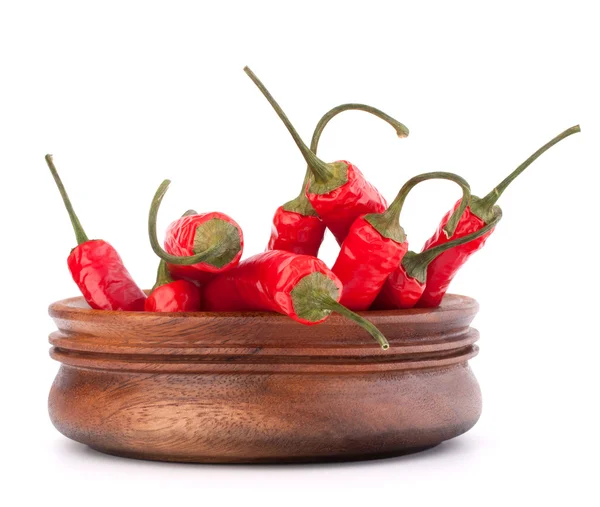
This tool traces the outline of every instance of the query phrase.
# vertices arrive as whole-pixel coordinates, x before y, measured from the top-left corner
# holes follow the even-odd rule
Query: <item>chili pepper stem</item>
[[[580,132],[581,130],[579,125],[575,125],[555,137],[535,152],[521,164],[499,184],[483,198],[474,197],[470,207],[471,211],[485,222],[492,219],[494,214],[492,209],[499,198],[509,185],[530,165],[545,152],[553,146],[571,135]]]
[[[409,134],[409,129],[400,122],[378,109],[364,104],[356,103],[348,103],[334,107],[329,111],[319,120],[312,137],[310,149],[315,154],[323,131],[327,124],[336,116],[340,113],[349,110],[357,110],[367,112],[381,119],[386,122],[394,128],[398,137],[403,138],[407,137]]]
[[[57,186],[69,215],[76,237],[78,245],[89,241],[88,237],[85,232],[74,210],[69,197],[53,162],[53,156],[50,154],[46,154],[45,159]]]
[[[304,216],[318,216],[316,211],[306,196],[306,190],[311,174],[310,168],[307,168],[303,181],[301,190],[297,197],[285,203],[282,207],[286,211],[298,213]]]
[[[247,67],[247,66],[243,69],[250,78],[263,94],[267,100],[271,105],[287,128],[306,161],[311,171],[315,181],[311,186],[311,192],[322,194],[327,193],[341,186],[347,182],[347,168],[346,164],[340,163],[326,163],[320,159],[309,149],[301,138],[284,112],[267,89],[255,74]]]
[[[457,226],[459,220],[470,201],[470,188],[468,183],[461,177],[452,173],[444,172],[430,172],[416,176],[407,181],[402,187],[394,200],[383,213],[366,215],[365,218],[382,236],[389,238],[399,243],[406,241],[406,236],[404,231],[400,224],[400,215],[406,198],[412,189],[418,184],[424,181],[432,179],[444,179],[452,181],[458,184],[463,189],[463,196],[460,205],[450,218],[444,230],[448,238],[451,237]]]
[[[302,278],[296,285],[291,293],[295,313],[302,319],[314,322],[321,320],[331,312],[336,312],[352,320],[368,332],[381,346],[386,351],[389,347],[389,343],[383,334],[370,322],[342,305],[335,299],[338,295],[339,291],[334,281],[322,273],[314,272]]]
[[[368,222],[384,237],[394,240],[398,243],[402,243],[406,241],[406,235],[404,230],[400,225],[399,220],[402,203],[398,204],[395,200],[383,213],[368,214],[363,218]]]
[[[174,281],[168,269],[167,263],[161,259],[158,266],[156,282],[151,290],[154,290],[163,285],[165,285]]]
[[[163,198],[171,182],[168,179],[163,181],[157,190],[151,204],[148,221],[148,230],[151,246],[156,255],[163,260],[170,264],[183,265],[191,265],[204,262],[215,262],[216,267],[222,267],[227,261],[231,254],[228,250],[229,248],[229,242],[225,241],[213,244],[203,251],[199,252],[192,256],[179,256],[171,255],[162,248],[158,239],[156,230],[158,211]],[[219,258],[226,254],[227,258]]]
[[[310,147],[310,151],[316,155],[320,139],[324,129],[333,118],[342,112],[350,110],[355,110],[367,112],[385,121],[395,129],[396,133],[399,138],[406,138],[409,134],[409,129],[400,122],[378,109],[364,104],[356,103],[347,103],[335,107],[328,111],[319,121],[313,134]],[[310,178],[311,169],[308,165],[299,195],[294,199],[284,204],[283,209],[287,211],[296,212],[306,216],[318,216],[316,212],[306,196],[306,188]]]
[[[199,213],[195,210],[191,209],[188,209],[182,216],[182,217],[189,216],[197,215]]]
[[[487,224],[479,230],[475,232],[436,246],[430,249],[417,253],[410,251],[406,253],[401,263],[406,274],[423,284],[427,282],[427,271],[429,264],[441,254],[446,251],[474,240],[484,235],[490,231],[498,224],[502,217],[502,211],[497,205],[495,208],[495,217]]]
[[[330,296],[323,296],[317,299],[324,308],[340,314],[348,319],[352,320],[368,332],[380,345],[383,350],[389,349],[389,343],[385,337],[377,327],[370,322],[354,312],[342,305]]]

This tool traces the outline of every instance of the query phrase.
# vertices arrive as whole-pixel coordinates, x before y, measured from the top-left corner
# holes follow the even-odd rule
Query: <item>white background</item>
[[[5,466],[0,494],[3,505],[27,505],[34,500],[50,506],[114,504],[176,505],[183,501],[200,505],[335,504],[492,505],[543,505],[553,500],[579,506],[597,505],[598,377],[598,191],[600,123],[598,64],[599,37],[594,2],[242,2],[1,2],[0,7],[0,125],[2,252],[2,462]],[[398,141],[390,127],[362,112],[349,112],[333,121],[323,137],[319,154],[326,160],[351,159],[390,200],[407,177],[430,170],[455,170],[470,181],[474,194],[482,196],[533,151],[570,125],[581,123],[582,133],[564,140],[528,169],[501,199],[505,219],[485,247],[458,276],[451,290],[478,298],[482,308],[474,324],[481,332],[481,355],[471,362],[483,388],[484,414],[476,427],[464,436],[420,455],[365,463],[311,466],[196,466],[142,462],[104,456],[63,438],[52,426],[47,415],[47,394],[58,366],[48,358],[47,335],[54,327],[46,312],[49,302],[77,294],[64,262],[75,239],[43,157],[51,152],[89,236],[108,239],[120,252],[136,280],[146,288],[152,286],[156,263],[146,237],[146,217],[152,193],[164,177],[174,180],[161,211],[160,228],[186,209],[219,210],[234,216],[246,233],[246,256],[265,248],[274,209],[297,194],[305,166],[285,128],[241,69],[248,64],[272,91],[306,140],[323,112],[344,101],[364,102],[385,110],[411,128],[411,137]],[[460,192],[449,184],[427,183],[412,192],[401,220],[415,249],[419,248]],[[337,248],[329,236],[322,252],[327,263],[335,259]]]

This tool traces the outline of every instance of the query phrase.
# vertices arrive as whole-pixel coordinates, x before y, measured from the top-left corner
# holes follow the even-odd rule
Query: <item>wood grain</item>
[[[361,328],[335,315],[319,326],[304,326],[279,315],[267,313],[216,313],[162,314],[96,311],[87,308],[81,297],[54,303],[49,310],[59,330],[50,335],[51,356],[62,363],[50,393],[49,410],[52,423],[66,436],[104,452],[131,457],[171,461],[210,462],[291,462],[351,460],[396,455],[429,447],[468,431],[480,417],[481,405],[480,389],[466,361],[477,353],[478,332],[469,326],[478,309],[476,301],[463,296],[448,295],[439,309],[362,312],[385,333],[392,347],[383,352]]]

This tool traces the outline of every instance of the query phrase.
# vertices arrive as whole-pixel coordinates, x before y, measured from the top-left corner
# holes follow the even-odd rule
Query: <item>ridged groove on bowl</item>
[[[50,334],[51,356],[66,365],[81,368],[127,371],[184,372],[192,373],[232,371],[241,372],[325,372],[389,371],[444,367],[465,362],[477,353],[476,341],[480,335],[469,326],[478,309],[477,303],[469,297],[450,295],[438,309],[365,312],[361,313],[382,330],[390,342],[391,348],[385,352],[358,326],[338,315],[332,315],[326,322],[316,326],[303,326],[284,316],[271,313],[213,313],[163,314],[124,312],[99,312],[87,308],[82,298],[73,298],[50,305],[50,313],[60,330]]]

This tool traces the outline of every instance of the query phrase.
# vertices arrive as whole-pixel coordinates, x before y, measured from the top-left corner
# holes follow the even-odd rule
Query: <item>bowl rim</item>
[[[106,310],[97,310],[81,304],[87,305],[82,296],[76,296],[55,301],[48,306],[48,314],[54,318],[65,318],[67,314],[71,314],[95,318],[133,317],[137,319],[144,318],[170,317],[179,319],[188,317],[199,318],[205,317],[213,319],[239,317],[255,317],[263,319],[268,318],[288,320],[287,316],[276,312],[260,311],[214,312],[209,311],[187,312],[158,312],[136,311]],[[404,317],[436,313],[442,313],[460,310],[471,310],[476,313],[479,309],[479,304],[474,298],[464,295],[447,293],[439,307],[431,308],[420,308],[385,310],[377,310],[357,311],[358,314],[370,317]],[[320,325],[324,325],[331,319],[339,316],[335,314]]]
[[[476,354],[479,335],[470,325],[478,310],[478,303],[470,297],[449,294],[440,307],[430,309],[386,310],[360,312],[380,329],[389,340],[391,347],[385,352],[363,329],[337,313],[316,326],[303,325],[286,316],[272,312],[201,312],[179,313],[105,311],[85,308],[83,297],[70,298],[51,304],[49,311],[59,329],[50,334],[51,356],[65,365],[84,368],[134,371],[191,373],[212,372],[358,372],[444,367],[465,362]]]

